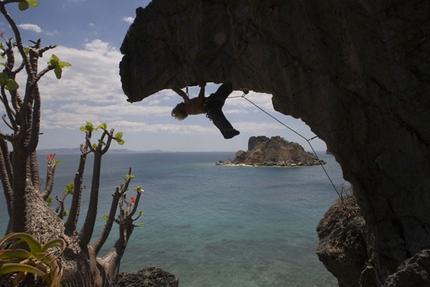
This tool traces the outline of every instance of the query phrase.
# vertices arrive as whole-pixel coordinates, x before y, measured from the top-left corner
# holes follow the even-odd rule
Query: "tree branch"
[[[120,199],[122,195],[118,187],[117,187],[115,192],[114,192],[110,210],[106,223],[102,232],[95,241],[92,245],[95,254],[93,255],[97,256],[97,255],[103,246],[107,239],[109,235],[112,228],[112,226],[114,222],[119,200]]]
[[[101,147],[101,151],[103,155],[104,154],[109,150],[113,136],[114,129],[112,129],[108,132],[107,130],[103,130],[103,133],[101,137],[100,141],[103,142],[105,137],[107,136],[107,142],[106,142],[104,147]]]
[[[30,171],[31,181],[36,190],[40,191],[40,185],[39,170],[38,166],[37,155],[36,151],[33,151],[30,156],[29,161],[30,159],[30,165],[29,163]]]
[[[65,234],[71,236],[76,230],[76,226],[78,221],[80,210],[80,206],[82,191],[82,187],[84,171],[85,169],[86,159],[88,152],[88,148],[85,144],[81,149],[81,153],[78,170],[75,175],[74,182],[74,190],[70,210],[68,218],[65,224]]]
[[[1,179],[7,205],[9,217],[11,217],[12,203],[12,192],[13,194],[11,183],[11,179],[13,178],[12,173],[12,166],[10,160],[8,148],[7,143],[5,140],[1,139],[0,142],[0,171]]]
[[[15,22],[6,10],[5,7],[6,4],[15,2],[19,2],[21,1],[6,0],[2,2],[0,2],[0,13],[2,13],[11,27],[15,36],[16,41],[16,45],[26,68],[28,77],[31,77],[31,81],[33,78],[33,72],[30,65],[29,60],[25,52],[20,32]]]
[[[30,135],[29,144],[28,142],[27,148],[30,153],[34,152],[37,146],[39,141],[40,127],[40,111],[41,103],[39,87],[36,84],[34,87],[33,97],[34,101],[33,110],[31,118]]]
[[[50,195],[52,191],[54,183],[54,177],[56,166],[56,162],[53,156],[51,159],[48,155],[47,171],[45,183],[45,187],[42,193],[41,192],[41,197],[42,197],[44,201],[46,201]]]
[[[98,147],[94,155],[94,159],[92,179],[90,200],[88,206],[87,214],[85,220],[84,224],[80,232],[79,236],[80,240],[80,244],[82,248],[86,248],[90,241],[94,230],[97,213],[98,201],[100,178],[101,164],[102,154]]]
[[[1,99],[7,115],[10,122],[10,124],[7,124],[11,129],[15,131],[17,129],[16,122],[16,115],[15,113],[10,106],[9,103],[4,86],[2,86],[0,90],[1,92]],[[7,123],[5,120],[5,118],[3,118],[4,122]]]

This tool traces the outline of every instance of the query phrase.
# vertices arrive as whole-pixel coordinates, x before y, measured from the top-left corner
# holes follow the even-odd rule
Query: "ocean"
[[[112,193],[119,184],[131,166],[134,177],[129,193],[132,197],[134,186],[141,186],[144,190],[139,207],[145,213],[136,223],[144,222],[146,226],[135,228],[131,237],[121,264],[121,271],[134,272],[146,267],[159,267],[177,276],[182,287],[234,287],[337,286],[337,281],[325,268],[315,253],[319,241],[315,229],[320,219],[338,196],[321,166],[301,167],[241,167],[216,165],[216,161],[234,158],[235,152],[207,152],[202,153],[144,153],[106,154],[103,159],[102,176],[100,193],[99,218],[94,236],[98,235],[104,224],[103,215],[108,212]],[[67,184],[72,182],[78,163],[78,155],[57,154],[56,159],[63,161],[56,170],[55,194],[61,194]],[[327,162],[325,167],[333,182],[338,187],[346,182],[342,179],[340,167],[332,156],[321,153],[319,157]],[[87,209],[91,167],[88,166],[83,200],[82,213]],[[5,230],[8,222],[4,199],[0,203],[0,229]],[[102,252],[109,250],[119,234],[115,225],[112,233]],[[45,174],[46,156],[40,156],[41,177]]]

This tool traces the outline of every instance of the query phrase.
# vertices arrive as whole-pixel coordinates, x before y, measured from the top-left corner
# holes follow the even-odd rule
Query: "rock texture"
[[[223,165],[240,165],[263,166],[307,166],[325,164],[324,160],[320,160],[314,155],[305,151],[301,145],[297,143],[287,141],[279,136],[269,138],[265,136],[260,136],[256,137],[254,136],[249,138],[248,143],[248,151],[239,150],[236,154],[234,159],[226,161],[219,161],[218,164]]]
[[[385,283],[385,287],[400,286],[426,287],[430,286],[430,249],[424,249],[416,254],[411,258],[405,261],[398,269],[395,273],[389,276]]]
[[[115,286],[120,287],[179,287],[179,279],[173,275],[159,268],[154,267],[150,267],[141,270],[136,273],[123,273],[119,274]]]
[[[236,90],[250,90],[272,94],[273,107],[281,113],[300,118],[309,125],[314,133],[325,142],[342,167],[344,178],[352,183],[363,216],[368,226],[370,257],[382,279],[386,279],[403,262],[430,244],[430,0],[335,0],[331,1],[295,0],[178,0],[154,0],[144,9],[138,9],[135,21],[130,28],[120,50],[124,55],[120,65],[123,89],[131,102],[139,101],[163,89],[186,86],[197,81],[220,83],[230,81]]]
[[[366,270],[369,260],[367,253],[367,229],[364,219],[360,213],[360,209],[353,195],[349,194],[341,199],[338,199],[334,205],[328,210],[317,226],[317,232],[320,242],[317,251],[318,258],[337,279],[340,287],[359,287],[362,282],[362,271]],[[374,274],[370,273],[371,284],[365,284],[361,286],[376,286],[375,282]]]

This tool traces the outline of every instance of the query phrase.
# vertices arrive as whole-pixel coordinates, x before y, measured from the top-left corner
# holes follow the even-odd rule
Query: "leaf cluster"
[[[48,67],[49,69],[53,69],[57,79],[61,79],[62,75],[62,69],[65,67],[71,66],[71,64],[67,62],[60,61],[60,59],[54,54],[53,53],[49,61],[48,62]]]
[[[9,249],[0,250],[0,276],[7,276],[13,286],[17,286],[29,276],[29,273],[34,275],[36,279],[39,278],[47,284],[46,286],[55,287],[60,286],[60,281],[62,277],[62,269],[57,260],[64,250],[66,245],[63,239],[55,239],[50,241],[45,244],[42,244],[29,234],[25,233],[10,233],[0,240],[0,246],[11,245]],[[52,253],[53,248],[59,251],[58,256]]]
[[[107,124],[103,123],[96,127],[90,122],[87,121],[85,125],[80,127],[80,131],[85,132],[88,136],[89,137],[91,136],[92,132],[99,130],[103,130],[103,134],[98,141],[98,146],[95,142],[92,146],[94,150],[95,149],[99,146],[103,146],[107,144],[103,140],[105,136],[108,136],[108,140],[109,142],[112,140],[116,141],[119,145],[123,145],[125,142],[123,138],[123,132],[118,132],[114,135],[113,136],[113,131],[112,129],[110,133],[108,130]]]
[[[20,1],[18,4],[18,6],[19,10],[23,11],[28,9],[30,6],[35,7],[37,7],[39,4],[37,0],[27,0],[23,1]]]
[[[14,80],[9,78],[9,77],[6,72],[1,72],[0,75],[0,86],[1,86],[8,90],[13,91],[17,90],[19,87],[18,83]]]

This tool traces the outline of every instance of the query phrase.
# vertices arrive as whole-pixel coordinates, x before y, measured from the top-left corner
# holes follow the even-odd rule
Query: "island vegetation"
[[[308,166],[325,164],[324,160],[321,160],[315,155],[309,152],[306,152],[300,144],[294,142],[290,142],[279,136],[276,136],[269,138],[265,136],[251,136],[248,141],[248,151],[239,150],[236,154],[234,159],[230,159],[226,161],[221,160],[216,163],[219,165],[254,166],[280,166],[284,167],[289,166]]]

